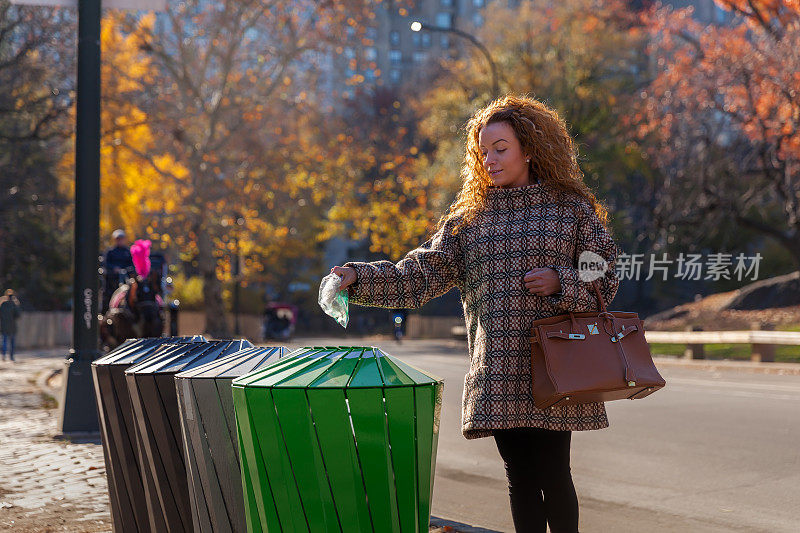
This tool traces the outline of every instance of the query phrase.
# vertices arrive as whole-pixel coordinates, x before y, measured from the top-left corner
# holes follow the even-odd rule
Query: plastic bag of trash
[[[333,272],[321,279],[319,291],[318,303],[325,313],[334,318],[342,327],[346,328],[349,320],[349,300],[348,291],[340,288],[342,277]]]

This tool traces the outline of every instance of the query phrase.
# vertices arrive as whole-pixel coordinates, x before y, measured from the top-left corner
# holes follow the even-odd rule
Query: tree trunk
[[[216,260],[213,253],[213,243],[211,237],[202,225],[197,232],[198,246],[198,264],[203,281],[203,291],[205,311],[205,333],[215,338],[226,338],[231,336],[227,321],[227,314],[223,305],[221,281],[217,278],[216,267]]]
[[[795,261],[795,264],[798,269],[800,269],[800,231],[795,231],[792,237],[791,242],[787,247]]]

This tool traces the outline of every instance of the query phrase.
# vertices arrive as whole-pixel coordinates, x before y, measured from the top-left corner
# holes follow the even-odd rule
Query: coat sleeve
[[[572,266],[546,265],[557,271],[561,287],[561,292],[545,297],[548,301],[561,311],[566,312],[583,312],[600,310],[599,304],[590,283],[581,280],[579,275],[578,262],[581,253],[585,251],[593,252],[603,258],[607,264],[607,268],[604,274],[599,279],[601,293],[608,307],[618,291],[619,279],[615,270],[616,260],[619,254],[619,250],[606,228],[595,213],[593,207],[585,202],[581,202],[577,232],[577,241]]]
[[[430,300],[446,293],[454,286],[462,286],[464,278],[464,256],[461,249],[459,234],[453,235],[451,231],[456,222],[455,217],[450,217],[432,237],[418,247],[410,251],[397,263],[385,260],[370,262],[349,261],[342,266],[355,268],[358,280],[348,287],[348,295],[351,302],[357,305],[388,308],[418,308]]]

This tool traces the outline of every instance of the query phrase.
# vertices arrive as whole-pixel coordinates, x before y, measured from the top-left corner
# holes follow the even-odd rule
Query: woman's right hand
[[[346,289],[350,285],[357,281],[357,274],[356,270],[351,267],[334,266],[331,270],[331,273],[334,273],[338,275],[342,278],[340,289]]]

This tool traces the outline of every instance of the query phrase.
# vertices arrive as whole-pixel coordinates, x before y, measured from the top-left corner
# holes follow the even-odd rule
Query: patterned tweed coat
[[[530,185],[513,188],[489,187],[486,205],[471,223],[460,228],[456,235],[449,234],[457,219],[449,219],[435,235],[396,263],[385,261],[344,263],[357,271],[357,281],[348,287],[350,301],[355,304],[388,308],[416,308],[457,286],[460,291],[468,337],[470,368],[465,377],[462,401],[462,434],[468,439],[491,436],[493,428],[536,427],[554,430],[589,430],[609,427],[603,402],[539,409],[532,403],[530,329],[533,320],[570,311],[598,310],[598,303],[589,286],[580,280],[575,266],[581,251],[590,250],[602,256],[610,266],[599,284],[607,304],[616,295],[619,281],[613,269],[619,249],[595,214],[589,202],[577,197],[559,197],[555,189],[543,182]],[[557,270],[562,289],[560,293],[543,297],[531,293],[525,288],[523,278],[527,271],[544,265]]]

